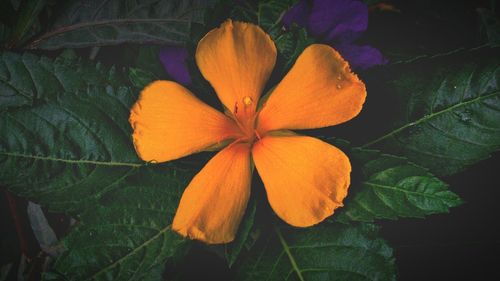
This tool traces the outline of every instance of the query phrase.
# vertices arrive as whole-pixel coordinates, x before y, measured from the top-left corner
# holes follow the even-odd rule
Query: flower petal
[[[262,91],[274,67],[277,54],[276,48],[270,37],[258,26],[251,24],[227,20],[218,28],[211,31],[199,42],[196,52],[196,61],[203,76],[209,81],[216,91],[219,98],[228,110],[239,118],[240,115],[253,114]]]
[[[312,137],[300,136],[266,136],[255,144],[252,151],[252,155],[259,174],[264,184],[271,207],[281,219],[294,226],[305,227],[316,224],[333,214],[334,210],[343,205],[342,201],[346,197],[350,179],[351,166],[348,158],[343,152],[333,146]]]
[[[360,1],[348,0],[315,0],[310,13],[308,24],[308,29],[314,36],[324,36],[324,41],[330,41],[344,36],[351,37],[355,34],[366,31],[368,23],[368,9],[366,5]]]
[[[191,84],[191,79],[187,64],[188,53],[187,49],[183,47],[173,46],[169,46],[161,49],[159,55],[160,60],[169,76],[173,78],[176,81],[184,85],[188,85]]]
[[[351,73],[348,63],[341,57],[339,53],[329,46],[320,44],[313,44],[305,49],[289,72],[277,86],[262,108],[258,118],[258,131],[262,134],[268,131],[282,129],[311,129],[335,125],[350,120],[359,113],[365,100],[366,94],[365,85],[355,74]]]
[[[184,236],[213,244],[229,242],[233,240],[245,210],[250,194],[251,173],[250,160],[250,148],[248,144],[239,143],[231,145],[216,154],[194,178],[184,192],[172,225],[172,229]]]
[[[133,129],[133,139],[136,150],[141,159],[148,161],[164,162],[182,157],[202,150],[237,136],[238,132],[236,124],[228,117],[205,104],[194,96],[190,91],[175,82],[167,81],[155,81],[143,90],[138,100],[131,110],[129,121]]]
[[[384,58],[380,51],[377,49],[367,45],[361,46],[350,44],[340,44],[335,46],[341,55],[349,62],[353,69],[360,69],[364,70],[374,66],[379,65],[385,64],[388,62],[386,58]]]

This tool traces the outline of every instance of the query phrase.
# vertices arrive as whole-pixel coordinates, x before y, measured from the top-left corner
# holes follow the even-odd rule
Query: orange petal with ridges
[[[275,65],[277,53],[273,40],[259,27],[252,24],[227,20],[218,28],[212,30],[199,42],[196,52],[196,62],[202,74],[211,84],[216,91],[219,98],[226,108],[241,120],[240,115],[249,115],[254,113],[261,93]]]
[[[227,243],[233,240],[246,208],[250,194],[251,173],[250,160],[250,148],[248,144],[239,143],[230,145],[215,155],[193,179],[183,194],[172,225],[173,230],[186,237],[203,241],[210,244]]]
[[[238,129],[234,121],[196,98],[190,91],[175,82],[167,81],[155,81],[142,91],[138,100],[131,110],[129,121],[133,129],[133,139],[136,150],[141,159],[148,161],[164,162],[182,157],[202,150],[213,145],[219,144],[228,139],[235,138],[238,134]]]
[[[355,74],[351,73],[348,63],[341,57],[339,53],[329,46],[320,44],[313,44],[305,49],[289,72],[276,87],[262,108],[258,118],[258,132],[263,133],[269,131],[281,129],[311,129],[335,125],[349,120],[359,113],[365,100],[366,94],[365,85]]]
[[[300,136],[266,136],[253,145],[252,155],[257,169],[264,184],[269,202],[276,214],[287,223],[299,227],[307,227],[318,223],[334,213],[335,208],[343,206],[342,200],[346,197],[350,179],[351,166],[349,160],[345,154],[335,147],[312,137]]]

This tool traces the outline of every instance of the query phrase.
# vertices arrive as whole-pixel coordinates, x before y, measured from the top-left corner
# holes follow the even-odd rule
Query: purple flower
[[[191,83],[191,79],[187,65],[186,61],[189,55],[187,49],[183,47],[178,47],[170,46],[170,47],[161,48],[159,56],[160,60],[169,76],[174,80],[184,85],[188,85]]]
[[[387,62],[379,50],[367,45],[361,46],[353,44],[353,41],[359,37],[367,28],[368,24],[368,8],[364,3],[354,0],[301,0],[286,13],[282,20],[285,27],[288,27],[294,23],[307,29],[309,33],[321,41],[330,44],[340,52],[345,59],[349,61],[352,67],[356,69],[366,69],[373,66],[383,64]]]

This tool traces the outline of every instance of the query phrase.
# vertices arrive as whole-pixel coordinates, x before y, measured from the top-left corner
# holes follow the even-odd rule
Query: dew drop
[[[337,89],[341,89],[343,87],[339,84],[337,84],[336,87]]]
[[[468,110],[464,110],[455,113],[461,122],[468,123],[472,118],[472,112]]]
[[[339,74],[337,77],[337,80],[342,80],[343,76],[342,78],[342,75]]]
[[[252,98],[248,96],[247,96],[243,98],[243,103],[247,106],[251,105],[253,102]]]

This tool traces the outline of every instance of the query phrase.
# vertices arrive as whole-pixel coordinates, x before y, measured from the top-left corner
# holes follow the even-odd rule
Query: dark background
[[[399,281],[418,280],[500,280],[500,254],[500,186],[495,178],[500,171],[500,154],[496,153],[491,158],[472,166],[464,172],[443,179],[465,202],[462,206],[451,209],[450,214],[434,215],[424,219],[401,219],[397,221],[380,221],[382,235],[394,249]],[[400,11],[382,11],[375,9],[371,10],[369,29],[360,42],[378,47],[392,62],[413,57],[417,55],[443,53],[459,48],[470,48],[484,44],[487,39],[478,16],[478,8],[492,9],[496,1],[424,1],[386,1]],[[0,265],[12,262],[17,268],[21,250],[29,256],[33,268],[30,280],[38,280],[41,266],[40,250],[30,228],[26,215],[26,201],[2,190],[0,194]],[[232,275],[223,260],[200,244],[195,246],[178,269],[183,280],[229,280]],[[46,213],[52,226],[61,237],[65,234],[69,225],[69,218],[62,214]],[[114,48],[103,48],[96,59],[116,64]],[[16,228],[16,220],[19,224]]]

